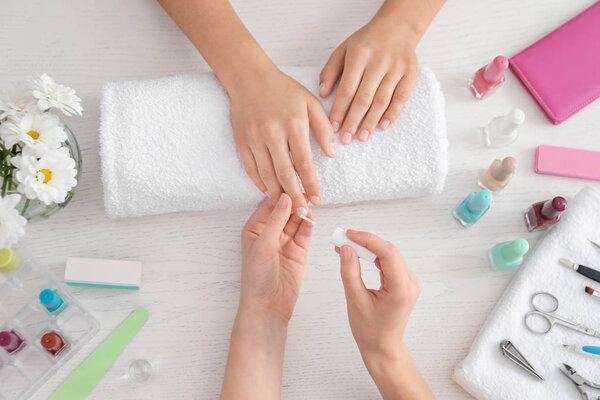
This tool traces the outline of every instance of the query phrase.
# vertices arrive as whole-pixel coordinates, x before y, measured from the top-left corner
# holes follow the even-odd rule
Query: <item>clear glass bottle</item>
[[[525,121],[525,115],[523,111],[519,109],[515,109],[504,116],[499,116],[492,119],[488,125],[483,129],[484,141],[487,147],[499,147],[506,146],[514,142],[518,137],[518,132],[517,128]]]

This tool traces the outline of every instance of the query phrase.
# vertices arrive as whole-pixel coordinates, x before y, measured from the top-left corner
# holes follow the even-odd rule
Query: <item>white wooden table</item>
[[[67,121],[79,139],[84,159],[83,175],[72,205],[49,220],[30,226],[24,244],[61,279],[66,256],[76,256],[138,260],[144,263],[144,287],[138,292],[98,289],[76,289],[77,298],[101,321],[101,331],[91,342],[37,392],[35,398],[47,398],[67,376],[137,305],[149,308],[150,320],[89,397],[96,399],[188,399],[217,398],[224,369],[231,325],[237,308],[240,271],[240,231],[249,211],[184,213],[123,220],[107,220],[103,207],[98,140],[100,89],[104,81],[143,79],[208,69],[204,61],[156,2],[139,0],[70,1],[4,0],[0,9],[0,88],[44,72],[75,88],[83,99],[84,117]],[[484,252],[496,242],[522,237],[534,242],[541,236],[526,232],[520,211],[533,202],[559,194],[572,197],[583,185],[597,183],[533,174],[534,147],[542,143],[600,150],[599,118],[600,102],[596,102],[560,126],[551,125],[511,73],[501,90],[485,101],[474,101],[464,83],[479,67],[500,53],[509,57],[593,3],[589,0],[506,0],[502,1],[454,0],[445,5],[418,48],[420,62],[434,69],[446,94],[451,166],[443,195],[434,197],[315,209],[317,218],[327,224],[371,230],[397,243],[423,284],[423,291],[407,329],[406,340],[434,393],[441,399],[462,399],[470,397],[450,378],[455,365],[466,355],[471,342],[514,272],[492,272],[487,265]],[[348,327],[337,256],[327,242],[329,232],[315,231],[302,290],[289,331],[282,392],[285,399],[362,399],[379,397],[364,367]],[[236,0],[233,4],[254,35],[278,65],[322,65],[337,44],[368,20],[381,3],[361,0],[252,1]],[[451,216],[451,211],[475,186],[478,174],[492,159],[513,154],[521,165],[512,183],[495,201],[491,212],[479,223],[465,231]],[[528,117],[518,140],[510,149],[482,149],[478,129],[493,117],[514,107],[521,107]],[[153,383],[133,388],[120,379],[125,367],[135,358],[147,358],[159,367]],[[367,268],[365,275],[373,285],[378,275]]]

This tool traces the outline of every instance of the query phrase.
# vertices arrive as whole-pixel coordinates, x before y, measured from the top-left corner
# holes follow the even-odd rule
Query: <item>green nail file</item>
[[[138,308],[120,325],[109,336],[62,384],[50,398],[50,400],[72,400],[83,399],[89,394],[102,378],[114,362],[144,324],[147,320],[149,315],[147,310],[143,308]]]

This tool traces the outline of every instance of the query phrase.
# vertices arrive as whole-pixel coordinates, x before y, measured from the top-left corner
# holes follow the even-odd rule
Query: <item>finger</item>
[[[334,132],[337,132],[341,126],[348,109],[357,90],[364,71],[364,62],[357,60],[353,60],[350,62],[346,60],[343,71],[330,114],[329,118],[331,122]],[[342,138],[342,142],[346,143],[344,140],[350,139],[347,143],[351,141],[351,137]]]
[[[268,218],[267,218],[266,223],[258,239],[270,246],[278,246],[280,237],[290,217],[291,205],[292,203],[290,197],[283,192],[280,197]]]
[[[385,71],[381,68],[376,70],[366,70],[356,94],[353,99],[349,110],[342,125],[341,132],[341,139],[343,143],[349,143],[348,138],[352,138],[356,134],[358,126],[370,108],[377,90],[381,82],[385,75]],[[368,137],[364,137],[364,142]]]
[[[275,205],[276,204],[268,199],[264,199],[258,207],[248,219],[243,229],[244,233],[252,234],[258,236],[260,235],[267,220],[269,216],[272,212]]]
[[[266,186],[263,182],[258,171],[257,165],[251,150],[248,147],[244,146],[239,148],[240,157],[245,170],[248,175],[252,180],[256,187],[262,192],[269,196],[269,193]]]
[[[348,303],[360,302],[364,300],[368,294],[367,288],[366,288],[361,276],[361,269],[358,257],[353,249],[349,246],[342,246],[340,249],[340,258],[341,276],[344,288],[346,298]]]
[[[308,250],[309,245],[312,234],[314,227],[309,221],[301,220],[297,230],[293,237],[295,243],[303,249]]]
[[[251,148],[256,162],[259,175],[262,181],[266,186],[269,198],[277,200],[283,191],[277,177],[271,156],[266,146],[260,145]]]
[[[308,136],[303,134],[297,134],[290,137],[290,146],[294,168],[298,175],[301,181],[305,191],[309,198],[312,204],[317,205],[321,203],[321,190],[314,166],[312,152],[310,146],[310,140]]]
[[[344,43],[334,50],[321,72],[320,77],[319,93],[322,98],[327,97],[332,91],[343,69],[344,64],[345,50],[346,48]]]
[[[334,158],[336,153],[334,139],[333,129],[322,106],[317,99],[308,106],[308,114],[310,126],[314,133],[316,139],[324,153],[330,158]]]
[[[383,115],[379,124],[380,128],[384,130],[388,128],[398,117],[409,99],[411,91],[416,83],[418,75],[418,71],[415,69],[409,69],[400,81],[396,87],[389,106]]]
[[[358,132],[358,139],[364,142],[368,140],[374,131],[383,114],[390,104],[394,90],[398,83],[398,79],[395,75],[387,74],[384,78],[376,92],[371,106],[364,119]]]
[[[285,228],[284,227],[284,232],[287,236],[292,237],[295,235],[300,225],[304,220],[297,215],[298,214],[293,213]],[[312,210],[309,208],[306,216],[307,218],[312,219]]]
[[[282,141],[280,142],[269,144],[269,151],[273,160],[273,163],[279,183],[283,189],[283,191],[291,197],[293,205],[293,208],[298,215],[306,215],[308,209],[307,202],[301,190],[297,175],[292,163],[290,156],[288,144]]]
[[[402,278],[405,269],[407,268],[403,258],[395,246],[390,242],[386,241],[371,233],[351,230],[347,230],[346,234],[349,239],[358,244],[365,247],[376,255],[379,266],[385,277],[393,282],[399,282]]]

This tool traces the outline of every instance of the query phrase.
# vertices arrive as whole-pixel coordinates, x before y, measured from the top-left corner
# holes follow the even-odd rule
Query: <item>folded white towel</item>
[[[230,105],[228,96],[213,73],[191,76],[174,76],[155,80],[104,84],[102,96],[100,138],[105,204],[108,217],[128,217],[189,210],[252,208],[264,197],[244,171],[236,149],[229,113]],[[421,196],[441,192],[447,172],[447,143],[443,97],[439,84],[431,70],[422,67],[417,83],[401,116],[388,131],[375,133],[367,144],[354,141],[350,146],[337,145],[337,158],[331,160],[323,154],[313,137],[311,141],[317,174],[322,188],[323,204],[344,203],[368,200]],[[318,91],[319,67],[292,67],[283,70],[311,90]],[[328,113],[334,99],[332,95],[322,103]]]
[[[560,257],[600,270],[600,250],[589,243],[587,237],[600,240],[600,192],[588,186],[577,194],[558,224],[542,238],[519,271],[517,272],[471,346],[470,353],[455,369],[454,378],[462,387],[478,399],[498,400],[525,399],[571,399],[580,398],[575,385],[558,370],[564,362],[574,367],[579,374],[595,382],[600,382],[597,358],[587,356],[562,348],[562,344],[584,344],[600,346],[600,339],[556,325],[545,335],[533,334],[525,328],[524,321],[525,313],[532,310],[531,297],[535,292],[549,292],[559,299],[558,315],[596,330],[600,330],[600,300],[584,293],[585,285],[599,289],[600,284],[558,264]],[[546,380],[540,382],[502,356],[499,343],[504,339],[509,339]]]

